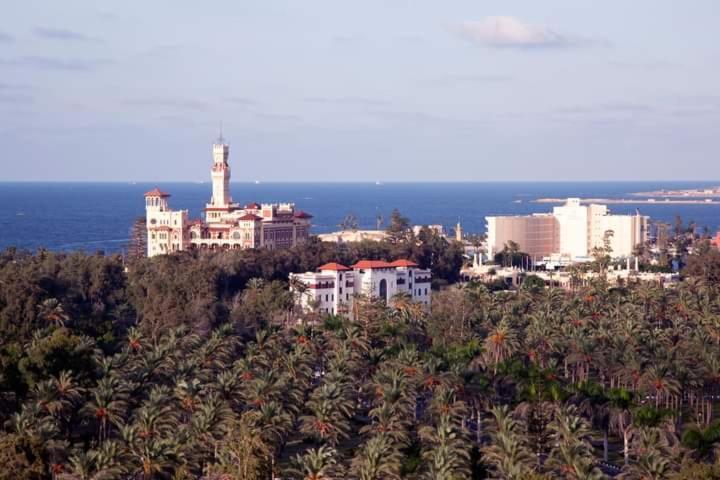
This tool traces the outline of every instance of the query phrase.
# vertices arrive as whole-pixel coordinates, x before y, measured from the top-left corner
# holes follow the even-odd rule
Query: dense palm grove
[[[206,255],[186,254],[125,262],[119,257],[6,250],[0,260],[0,479],[361,479],[591,479],[618,476],[631,479],[720,478],[715,449],[720,443],[720,424],[715,417],[720,378],[720,299],[717,280],[718,253],[703,247],[687,259],[686,277],[678,287],[665,289],[651,283],[610,288],[601,280],[574,293],[532,285],[516,291],[492,292],[482,284],[453,285],[434,293],[432,313],[400,297],[392,308],[364,298],[352,320],[295,313],[285,280],[288,271],[309,270],[328,260],[410,257],[435,269],[439,278],[455,282],[460,248],[425,232],[426,238],[339,246],[312,244],[289,252],[249,251]]]

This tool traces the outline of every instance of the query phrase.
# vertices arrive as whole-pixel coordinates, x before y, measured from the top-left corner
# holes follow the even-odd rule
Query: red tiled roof
[[[244,207],[247,209],[260,209],[261,207],[258,203],[254,202],[248,204]]]
[[[313,216],[308,213],[301,210],[297,212],[295,212],[294,217],[299,218],[306,219],[313,218]]]
[[[394,261],[389,264],[395,267],[418,267],[418,264],[415,263],[406,259],[401,259]]]
[[[243,221],[253,221],[262,220],[262,218],[256,215],[248,213],[238,218],[238,220]]]
[[[171,195],[167,193],[160,190],[156,186],[153,190],[149,191],[144,194],[145,197],[153,196],[168,197]]]
[[[318,268],[319,271],[324,271],[328,270],[333,271],[345,271],[350,270],[350,268],[338,263],[328,263],[323,265]]]
[[[376,260],[361,260],[352,266],[352,268],[357,269],[368,269],[389,268],[393,268],[394,266],[386,261]]]

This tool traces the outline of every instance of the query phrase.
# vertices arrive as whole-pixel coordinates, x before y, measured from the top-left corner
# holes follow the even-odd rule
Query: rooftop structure
[[[152,256],[195,248],[209,249],[276,248],[289,248],[308,240],[312,215],[296,209],[294,203],[267,204],[249,203],[244,206],[233,202],[230,192],[229,146],[220,138],[212,147],[213,162],[211,167],[212,195],[205,207],[205,218],[191,220],[187,210],[170,210],[168,199],[171,195],[156,188],[145,194],[147,235],[147,255]]]
[[[583,206],[578,198],[569,198],[563,206],[554,207],[553,213],[518,216],[486,216],[488,252],[490,258],[501,251],[509,241],[516,242],[520,250],[536,258],[540,258],[558,255],[577,261],[590,260],[594,247],[604,247],[607,241],[612,257],[627,257],[633,254],[633,248],[647,240],[649,218],[638,213],[634,215],[612,215],[605,205],[592,204]]]
[[[359,295],[380,299],[392,305],[397,294],[406,294],[414,301],[426,308],[430,308],[431,298],[431,272],[408,260],[398,260],[391,262],[376,260],[361,260],[350,267],[336,263],[330,263],[320,266],[316,272],[290,274],[290,289],[295,293],[299,306],[305,311],[319,311],[320,313],[341,315],[351,318],[355,299]]]
[[[720,231],[718,232],[717,232],[715,237],[711,239],[711,244],[717,248],[720,248]]]

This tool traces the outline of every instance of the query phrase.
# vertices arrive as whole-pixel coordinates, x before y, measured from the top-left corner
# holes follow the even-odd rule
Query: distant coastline
[[[657,200],[652,198],[648,199],[604,198],[581,198],[580,202],[584,204],[594,203],[595,204],[626,204],[631,205],[635,204],[664,205],[716,205],[720,204],[720,200],[714,200],[709,198],[697,199],[677,199],[666,197],[661,200]],[[530,201],[533,203],[538,203],[561,204],[565,203],[567,199],[561,198],[540,198]]]
[[[714,186],[705,188],[695,189],[665,190],[658,190],[647,192],[639,192],[631,193],[632,196],[647,197],[677,198],[698,197],[720,197],[720,186]]]

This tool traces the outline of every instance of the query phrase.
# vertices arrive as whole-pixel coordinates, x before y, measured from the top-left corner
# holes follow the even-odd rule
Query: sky
[[[121,2],[27,0],[5,3],[0,16],[0,181],[208,181],[212,143],[221,130],[229,145],[233,181],[367,181],[720,180],[720,4],[715,0],[362,0],[222,0],[202,2],[183,0],[125,0]]]

